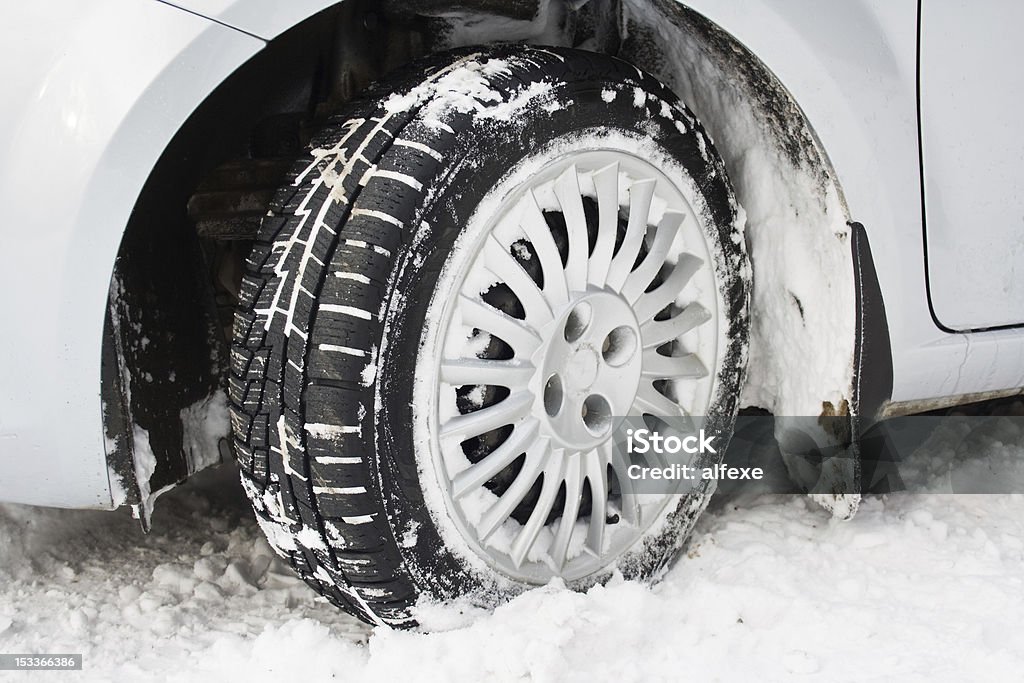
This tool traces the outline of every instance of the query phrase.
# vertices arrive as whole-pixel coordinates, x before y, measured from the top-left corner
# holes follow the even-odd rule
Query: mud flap
[[[851,221],[851,248],[856,289],[856,331],[852,401],[842,401],[838,407],[826,402],[817,418],[776,418],[775,431],[784,462],[792,478],[820,505],[838,518],[849,519],[856,513],[862,492],[872,490],[873,481],[864,481],[861,441],[876,423],[882,407],[891,396],[893,370],[887,318],[866,231],[862,224]]]
[[[226,402],[226,347],[219,325],[202,247],[193,229],[180,223],[152,227],[151,231],[129,230],[125,235],[114,268],[108,302],[103,354],[103,417],[112,487],[124,489],[119,504],[130,504],[146,530],[155,497],[179,483],[196,470],[220,461],[226,455],[215,444],[211,455],[206,434],[216,435],[218,425],[205,425],[208,414],[213,422],[223,421],[224,437],[229,430]]]

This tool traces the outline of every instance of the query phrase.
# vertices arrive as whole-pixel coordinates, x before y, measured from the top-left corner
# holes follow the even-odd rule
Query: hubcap
[[[622,150],[595,149],[557,157],[493,190],[500,198],[491,214],[477,219],[482,225],[469,244],[457,246],[447,266],[453,272],[451,290],[434,296],[440,321],[438,374],[431,384],[429,429],[435,470],[447,513],[470,548],[498,571],[517,579],[538,584],[558,575],[572,581],[603,569],[638,542],[683,490],[640,495],[626,473],[631,464],[657,464],[657,457],[631,455],[612,445],[616,428],[626,416],[676,417],[705,414],[709,404],[717,359],[717,293],[702,223],[681,189],[683,175]]]
[[[544,342],[533,355],[533,365],[539,369],[534,381],[543,381],[543,391],[534,393],[544,404],[546,419],[540,433],[551,439],[553,447],[579,451],[592,449],[607,441],[612,431],[614,416],[627,416],[634,400],[641,375],[640,329],[631,308],[621,296],[611,292],[591,290],[579,293],[568,307],[540,333]]]

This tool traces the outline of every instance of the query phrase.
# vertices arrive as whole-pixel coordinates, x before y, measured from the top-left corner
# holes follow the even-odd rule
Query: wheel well
[[[693,60],[731,54],[727,68],[738,71],[744,95],[753,100],[765,126],[762,147],[804,175],[824,216],[821,228],[844,254],[836,271],[817,274],[827,282],[848,282],[850,289],[848,320],[843,311],[819,320],[848,331],[849,344],[814,351],[838,381],[807,389],[821,401],[853,400],[854,307],[846,211],[835,175],[803,114],[767,68],[728,34],[673,1],[651,3],[658,14],[639,12],[637,0],[385,0],[348,0],[315,15],[275,39],[223,83],[194,112],[167,147],[144,186],[128,224],[114,265],[103,353],[104,428],[109,437],[108,461],[129,487],[127,501],[145,512],[152,499],[141,491],[158,492],[179,482],[210,460],[189,451],[181,412],[221,394],[230,377],[226,342],[244,258],[275,188],[284,182],[293,159],[325,119],[374,80],[424,54],[463,45],[502,41],[563,45],[618,55],[663,78],[700,114],[711,115],[693,78],[701,69]],[[726,139],[731,120],[703,121],[714,137]],[[797,298],[785,325],[798,326],[809,313]],[[775,410],[788,405],[781,397],[760,394],[752,402]],[[722,152],[731,173],[740,157],[726,146]],[[145,487],[138,486],[141,459],[152,469]],[[671,46],[681,34],[694,51]],[[772,281],[759,271],[754,249],[756,283]],[[671,30],[655,25],[659,19],[672,24]],[[228,457],[227,440],[222,440],[221,456]]]
[[[146,524],[154,496],[217,458],[195,452],[189,441],[186,415],[223,394],[229,378],[227,343],[244,258],[276,187],[284,182],[292,162],[322,122],[374,80],[417,57],[455,44],[485,17],[502,27],[495,37],[526,39],[572,32],[586,33],[596,24],[592,10],[606,1],[593,0],[591,9],[569,13],[560,0],[519,0],[507,4],[491,0],[384,2],[348,0],[313,16],[276,38],[230,76],[194,111],[163,152],[139,195],[115,258],[104,328],[101,388],[108,463],[126,486],[126,503],[135,506]],[[227,457],[227,439],[220,440],[220,457]]]
[[[154,494],[183,480],[211,458],[187,452],[181,412],[225,390],[228,376],[225,330],[230,327],[230,304],[246,248],[247,229],[257,223],[272,190],[283,180],[288,164],[281,161],[296,154],[303,143],[302,120],[321,99],[333,36],[328,28],[337,10],[327,10],[279,37],[237,70],[196,109],[167,146],[147,180],[130,217],[113,268],[104,335],[102,389],[108,463],[126,485],[127,500],[146,522]]]

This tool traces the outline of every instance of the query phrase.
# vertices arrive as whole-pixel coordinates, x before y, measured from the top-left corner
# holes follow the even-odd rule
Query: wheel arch
[[[299,111],[319,121],[373,80],[430,49],[428,35],[442,26],[431,16],[439,9],[455,5],[471,11],[482,8],[524,23],[529,34],[541,3],[528,0],[507,6],[486,0],[457,3],[434,0],[411,0],[380,5],[373,0],[311,0],[279,8],[248,0],[213,6],[203,2],[167,2],[193,20],[211,21],[214,28],[255,44],[256,48],[226,66],[207,89],[151,88],[150,99],[172,98],[185,108],[181,118],[162,122],[167,136],[146,141],[143,153],[158,155],[138,193],[117,248],[103,319],[101,376],[102,418],[112,506],[133,505],[146,527],[155,497],[217,459],[196,454],[188,421],[220,418],[219,401],[229,380],[226,346],[217,326],[225,325],[211,281],[220,277],[219,265],[197,226],[203,221],[228,231],[238,218],[257,224],[273,189],[283,181],[285,173],[252,165],[254,137],[269,138],[271,147],[283,136],[305,143],[311,130],[280,130],[296,123],[279,120]],[[223,181],[223,162],[242,159],[237,178]],[[277,150],[276,155],[297,155],[298,149]],[[228,185],[208,185],[211,175]],[[226,456],[226,440],[220,447],[221,460]],[[447,46],[439,40],[433,49]]]
[[[875,410],[861,405],[861,395],[889,397],[892,379],[888,332],[879,294],[875,324],[867,324],[860,301],[855,255],[866,248],[866,231],[855,241],[842,186],[811,122],[773,71],[728,31],[692,9],[670,0],[621,0],[618,24],[586,25],[591,48],[613,52],[664,79],[697,112],[716,141],[748,213],[750,247],[755,263],[755,302],[768,310],[754,332],[752,363],[758,364],[744,400],[783,415],[815,415],[830,412],[851,417]],[[359,0],[337,3],[315,0],[282,12],[259,15],[259,3],[241,0],[209,17],[270,41],[257,55],[240,61],[234,74],[214,91],[195,98],[194,111],[166,147],[146,186],[156,187],[167,174],[179,173],[180,157],[201,146],[198,140],[218,138],[210,131],[211,111],[238,115],[240,102],[224,102],[244,91],[260,71],[289,53],[285,47],[302,26],[337,26],[339,8],[367,6]],[[104,356],[111,368],[104,370],[105,425],[108,437],[108,461],[126,482],[134,482],[139,460],[132,453],[131,391],[124,386],[124,359],[133,342],[124,336],[118,341],[108,318]],[[215,372],[209,366],[209,351],[219,346],[211,331],[217,318],[206,300],[200,326],[192,320],[191,345],[176,361],[195,370],[204,391],[215,391],[226,382],[223,355]],[[535,0],[502,9],[525,26],[521,40],[575,40],[567,31],[566,11],[550,12],[559,0]],[[804,193],[789,197],[789,206],[764,206],[752,189],[753,157],[799,181]],[[154,486],[173,485],[192,471],[175,427],[157,463],[162,473]],[[141,191],[121,247],[137,236],[153,236],[143,218],[161,213],[161,201]],[[863,361],[858,361],[867,329],[877,338],[871,345],[890,368],[873,373],[871,391],[861,391]],[[495,12],[488,0],[453,2],[414,1],[387,3],[431,15],[450,5],[469,11]],[[142,391],[151,410],[178,412],[204,397],[180,392],[169,406],[149,382]],[[805,254],[824,253],[824,258],[806,259],[811,269],[788,269],[771,245],[784,240]],[[197,274],[197,240],[186,232],[176,246],[188,273]],[[184,320],[181,297],[175,297],[172,279],[154,293]],[[474,35],[453,29],[429,48],[452,47],[472,41]],[[721,92],[731,92],[750,106],[721,117]],[[735,130],[749,129],[753,121],[762,135],[731,146]],[[770,341],[781,334],[798,342],[783,349]],[[203,2],[177,2],[188,11],[204,13]],[[787,221],[802,213],[801,230],[787,229]],[[693,73],[717,83],[714,89],[693,80]],[[808,370],[785,376],[796,361]],[[612,0],[591,0],[591,5],[613,8]],[[827,301],[813,296],[817,288],[831,292]],[[137,484],[127,502],[139,502]],[[193,292],[200,298],[210,293],[197,286]],[[146,372],[137,366],[130,374],[141,377]],[[814,331],[833,330],[826,340]],[[145,260],[133,269],[146,272]],[[869,277],[878,289],[873,267]]]
[[[228,426],[225,392],[229,378],[226,340],[221,330],[231,325],[230,307],[221,299],[236,294],[244,252],[275,189],[281,185],[316,124],[378,77],[424,52],[422,31],[408,27],[412,15],[402,11],[368,24],[377,7],[375,0],[312,1],[276,8],[240,1],[220,12],[203,13],[205,3],[172,3],[175,13],[246,42],[252,49],[225,63],[204,88],[181,88],[180,81],[157,82],[147,92],[148,101],[175,100],[175,116],[160,121],[159,133],[130,153],[156,156],[132,205],[113,261],[103,318],[101,388],[105,453],[114,506],[132,504],[146,527],[155,497],[196,472],[229,456],[227,438],[207,439]],[[199,52],[216,48],[205,43],[192,49]],[[183,68],[197,68],[181,54]]]
[[[294,116],[306,110],[323,84],[324,63],[330,60],[337,11],[329,10],[309,18],[265,43],[233,27],[214,26],[257,44],[257,48],[229,65],[207,91],[156,90],[153,97],[182,99],[190,104],[162,146],[135,199],[113,262],[103,326],[101,389],[107,465],[115,488],[124,491],[113,503],[133,505],[145,528],[156,497],[197,471],[230,457],[227,404],[228,356],[224,328],[232,323],[222,298],[231,291],[233,251],[247,248],[244,234],[228,234],[237,221],[257,222],[273,189],[282,182],[304,134]],[[204,221],[223,233],[210,237],[199,225]]]

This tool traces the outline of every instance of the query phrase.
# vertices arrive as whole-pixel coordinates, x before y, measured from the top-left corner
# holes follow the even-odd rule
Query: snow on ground
[[[817,678],[836,680],[1019,680],[1024,664],[1024,496],[923,494],[867,497],[854,521],[835,522],[801,496],[751,495],[718,498],[699,525],[688,553],[655,589],[619,580],[579,595],[553,585],[528,593],[491,613],[471,608],[425,608],[420,618],[433,633],[371,630],[314,597],[264,543],[231,468],[225,466],[162,498],[153,516],[154,531],[145,537],[127,513],[82,512],[0,505],[0,653],[84,652],[85,670],[76,680],[188,680],[217,675],[233,680],[462,680],[619,681]],[[1013,422],[973,442],[971,454],[954,453],[942,433],[930,441],[922,463],[953,462],[962,470],[983,468],[1010,490],[1024,491],[1024,434]],[[33,673],[32,680],[63,680],[68,673]]]

